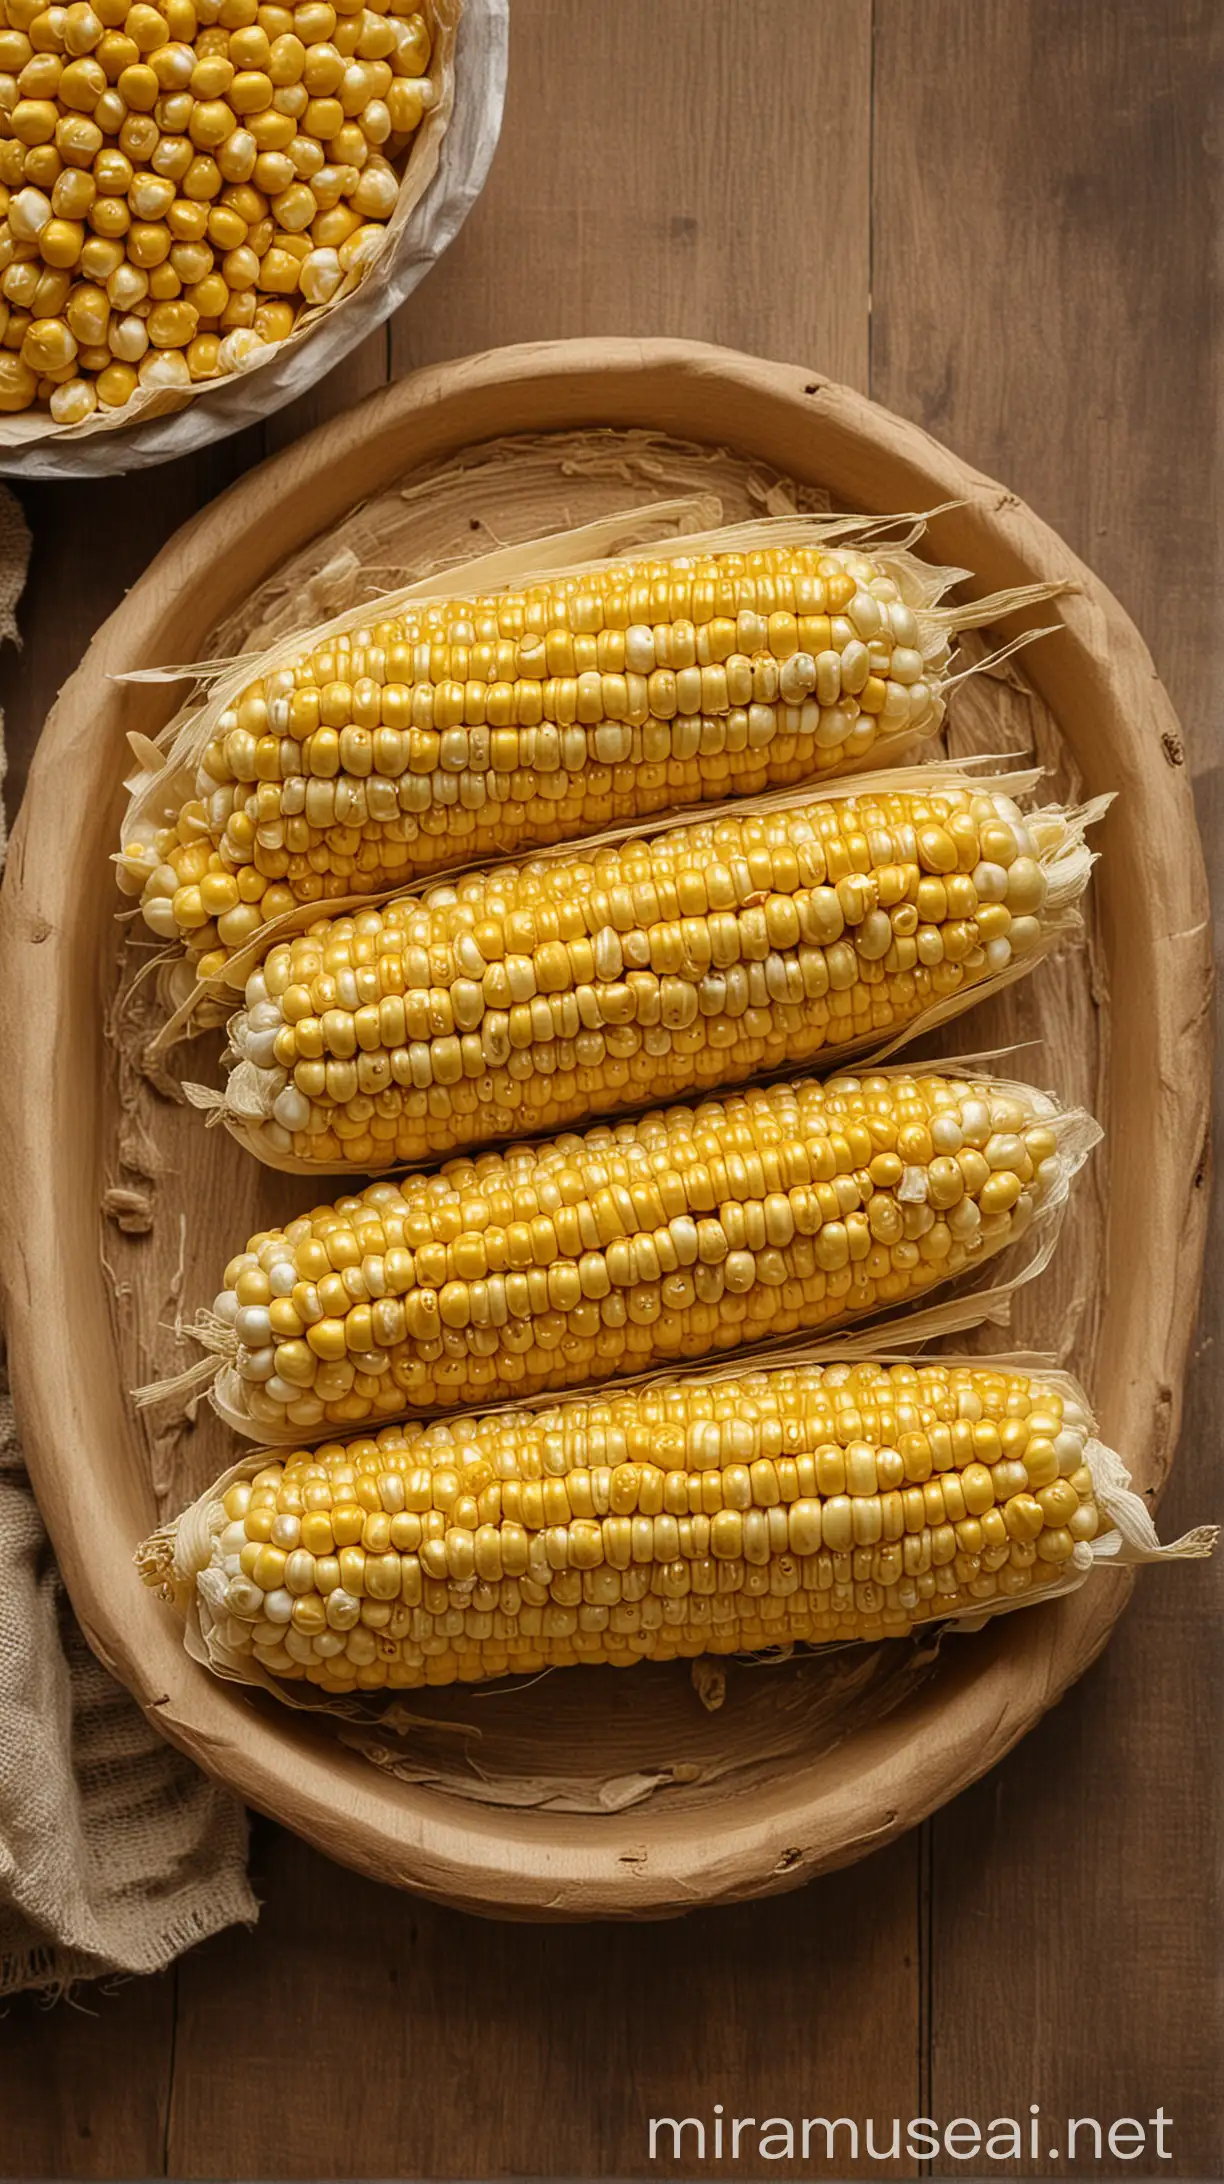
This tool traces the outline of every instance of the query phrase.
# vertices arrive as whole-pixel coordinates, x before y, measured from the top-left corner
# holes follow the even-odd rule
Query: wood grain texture
[[[183,2177],[631,2176],[645,2174],[649,2116],[699,2114],[712,2132],[717,2101],[732,2115],[912,2113],[916,2095],[917,1993],[898,1956],[897,1937],[912,1927],[915,1897],[911,1853],[900,1844],[855,1873],[819,1882],[798,1897],[665,1924],[563,1930],[471,1919],[340,1874],[303,1844],[258,1829],[254,1884],[264,1904],[256,1940],[221,1936],[181,1964],[176,2081],[167,2145],[170,2174]],[[684,2160],[660,2164],[679,2176],[706,2173],[688,2136]],[[239,2061],[234,2041],[237,1998],[247,2028]],[[780,1996],[797,2035],[780,2038]],[[781,2174],[800,2175],[805,2164],[780,2162]],[[300,2083],[286,2099],[287,2067]],[[876,2173],[857,2163],[838,2174]]]
[[[386,324],[373,330],[337,371],[327,375],[293,403],[269,417],[262,429],[265,452],[270,456],[328,419],[349,409],[386,382],[390,374],[390,329]]]
[[[0,649],[0,706],[5,720],[9,767],[5,804],[11,818],[20,800],[36,738],[58,690],[99,626],[165,541],[190,515],[263,457],[263,428],[256,428],[174,464],[121,478],[75,483],[27,484],[18,492],[34,537],[29,576],[19,615],[24,649]]]
[[[1209,4],[1093,6],[1092,0],[958,0],[934,10],[910,0],[877,0],[871,389],[1013,484],[1091,561],[1138,619],[1181,714],[1213,876],[1223,871],[1220,579],[1219,432],[1222,332],[1215,273],[1216,225],[1201,137],[1224,89],[1224,18]],[[1209,1882],[1224,1828],[1220,1767],[1224,1575],[1217,1569],[1182,1586],[1146,1581],[1105,1659],[1005,1766],[931,1822],[932,2113],[951,2113],[973,2087],[979,2113],[1023,2113],[1032,2098],[1050,2115],[1171,2115],[1175,2174],[1219,2174],[1224,2138],[1212,2062],[1224,2043],[1224,1907]],[[1222,1368],[1211,1334],[1221,1326],[1224,1226],[1217,1197],[1197,1355],[1168,1522],[1212,1499]],[[1008,1932],[1007,2014],[1041,2033],[1025,2082],[982,2006],[999,1933]],[[1161,2165],[1151,2148],[1135,2163],[1104,2162],[1104,2173],[1153,2174]],[[915,190],[915,167],[933,140],[942,154]]]
[[[370,2174],[547,2172],[646,2173],[633,2067],[664,2106],[722,2097],[730,2112],[839,2113],[939,2112],[989,2114],[996,2096],[1134,2115],[1159,2098],[1178,2120],[1176,2175],[1218,2175],[1218,2028],[1203,1979],[1220,1946],[1202,1931],[1218,1844],[1219,1661],[1203,1648],[1213,1577],[1177,1571],[1149,1575],[1104,1662],[1016,1753],[937,1824],[928,1901],[919,1911],[916,1837],[787,1899],[651,1930],[504,1929],[504,1954],[482,1925],[379,1891],[260,1825],[261,1930],[211,1943],[182,1964],[169,2139],[144,2103],[175,2018],[170,1980],[88,1998],[95,2020],[22,2002],[0,2025],[0,2175],[97,2177],[164,2174]],[[1140,622],[1183,715],[1212,864],[1224,861],[1218,720],[1218,525],[1206,498],[1218,473],[1220,340],[1208,272],[1222,208],[1206,135],[1219,105],[1218,13],[1210,4],[1041,0],[763,0],[746,22],[738,0],[680,3],[513,0],[511,102],[489,189],[459,243],[394,329],[395,368],[513,338],[573,331],[683,331],[798,360],[867,386],[869,28],[876,18],[871,390],[1016,486],[1102,571]],[[49,698],[162,538],[221,483],[180,465],[108,489],[48,487],[25,496],[38,537],[21,664],[0,656],[11,760],[10,813]],[[1218,1229],[1168,1526],[1208,1513],[1192,1452],[1219,1443],[1221,1247]],[[258,1997],[261,2053],[291,2057],[297,2094],[270,2124],[245,2063]],[[379,382],[364,358],[325,381],[303,429]],[[1122,2007],[1125,2031],[1096,2106],[1104,2033]],[[250,435],[214,452],[236,472],[260,455]],[[921,1969],[928,2004],[920,2037],[909,1984]],[[1106,1883],[1087,1820],[1108,1825]],[[841,1999],[852,2000],[857,2042],[836,2031]],[[696,238],[669,234],[672,209],[698,222]],[[1056,2031],[1070,2036],[1066,2064],[1052,2062]],[[420,2071],[403,2026],[428,2042]],[[292,1978],[268,1974],[289,1946]],[[1140,1876],[1119,1899],[1114,1871]],[[834,252],[840,289],[821,285]],[[360,1977],[372,1944],[380,1976]]]
[[[175,1969],[158,1977],[80,1989],[78,1996],[51,2004],[44,1998],[26,1994],[6,2003],[0,2023],[0,2171],[6,2178],[83,2177],[102,2180],[154,2177],[165,2174],[167,2120],[174,2060]]]
[[[871,0],[754,0],[750,11],[724,0],[513,0],[510,69],[504,124],[488,187],[449,255],[429,274],[412,307],[392,321],[392,377],[424,363],[497,345],[570,335],[680,335],[803,363],[865,391],[867,378]]]
[[[1210,610],[1221,565],[1219,421],[1222,328],[1218,263],[1219,168],[1211,134],[1224,82],[1224,18],[1212,0],[1114,0],[936,0],[876,0],[873,166],[871,394],[949,440],[965,458],[1002,477],[1080,551],[1138,620],[1190,734],[1195,765],[1220,762],[1219,621]]]

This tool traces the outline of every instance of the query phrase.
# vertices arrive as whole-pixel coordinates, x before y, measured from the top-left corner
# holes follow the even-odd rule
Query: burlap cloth
[[[235,1922],[254,1920],[257,1908],[246,1877],[246,1821],[242,1808],[157,1735],[133,1701],[92,1656],[73,1618],[25,1470],[8,1385],[0,1360],[0,1998],[28,1987],[59,1991],[74,1981],[115,1973],[155,1973],[191,1945]],[[0,641],[18,641],[15,612],[24,584],[31,542],[17,500],[0,486]],[[5,770],[3,723],[0,719],[0,792]],[[0,865],[7,842],[0,794]]]

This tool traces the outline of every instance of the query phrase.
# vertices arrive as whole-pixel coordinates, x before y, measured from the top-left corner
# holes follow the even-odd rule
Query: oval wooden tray
[[[0,1210],[0,1254],[15,1393],[28,1461],[78,1615],[92,1644],[169,1737],[253,1804],[368,1874],[473,1909],[530,1917],[652,1916],[778,1890],[854,1859],[906,1829],[993,1764],[1093,1660],[1127,1598],[1126,1580],[1106,1574],[1070,1600],[946,1642],[936,1657],[889,1647],[732,1671],[722,1711],[705,1714],[681,1669],[554,1677],[526,1692],[422,1694],[417,1778],[385,1774],[341,1742],[336,1723],[218,1683],[185,1655],[174,1616],[135,1579],[134,1544],[228,1461],[230,1448],[206,1413],[193,1432],[139,1425],[126,1393],[141,1367],[183,1362],[164,1324],[208,1294],[225,1248],[287,1199],[234,1145],[137,1081],[111,1044],[118,963],[107,858],[116,840],[128,728],[155,735],[181,691],[107,679],[130,667],[206,657],[208,641],[285,561],[326,590],[327,535],[358,503],[506,434],[540,437],[600,426],[702,442],[734,515],[780,475],[829,494],[833,506],[883,512],[958,503],[932,522],[926,551],[972,569],[978,591],[1059,576],[1078,585],[1054,611],[1063,628],[1025,655],[1025,675],[962,700],[970,746],[998,721],[1009,741],[1028,709],[1038,749],[1088,793],[1120,792],[1099,840],[1092,951],[1069,954],[941,1043],[945,1052],[1036,1029],[1048,1049],[1021,1071],[1095,1103],[1109,1131],[1051,1274],[1024,1301],[1019,1334],[1054,1345],[1090,1384],[1106,1440],[1126,1453],[1140,1488],[1155,1497],[1173,1456],[1204,1238],[1210,965],[1202,862],[1176,722],[1139,635],[1107,590],[1023,504],[908,424],[812,374],[696,344],[598,341],[521,347],[415,374],[256,470],[176,536],[100,631],[46,724],[12,846],[0,917],[4,953],[2,1121],[9,1187]],[[557,522],[672,490],[629,458],[615,470],[554,459],[552,489],[532,502]],[[483,528],[437,486],[434,538]]]

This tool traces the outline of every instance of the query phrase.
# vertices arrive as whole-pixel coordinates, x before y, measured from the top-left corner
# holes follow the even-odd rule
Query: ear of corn
[[[140,1552],[143,1575],[178,1598],[216,1668],[250,1680],[309,1684],[334,1697],[453,1684],[582,1663],[623,1666],[814,1643],[897,1638],[928,1622],[992,1614],[1068,1591],[1100,1561],[1207,1554],[1215,1535],[1205,1528],[1163,1550],[1119,1460],[1094,1439],[1086,1398],[1066,1376],[982,1360],[782,1366],[591,1395],[549,1407],[387,1428],[370,1438],[252,1459]]]
[[[1030,966],[1066,928],[1093,861],[1082,832],[1098,811],[1051,808],[1023,817],[1009,788],[937,768],[876,777],[857,790],[736,809],[643,838],[580,846],[521,866],[495,865],[414,896],[320,922],[276,944],[246,981],[245,1006],[229,1025],[236,1062],[222,1109],[231,1129],[272,1165],[371,1172],[800,1064],[894,1043]]]
[[[219,1355],[183,1377],[194,1388],[218,1374],[213,1401],[237,1429],[270,1442],[379,1423],[397,1415],[571,1386],[840,1323],[910,1302],[1023,1237],[1037,1216],[1055,1209],[1098,1131],[1089,1118],[1026,1086],[977,1077],[895,1071],[784,1083],[449,1164],[439,1172],[380,1182],[253,1239],[231,1262],[202,1337]]]
[[[1028,601],[1028,592],[959,610],[934,604],[960,572],[934,570],[897,545],[835,543],[836,532],[866,527],[811,517],[739,528],[489,592],[391,596],[263,659],[260,673],[202,707],[178,738],[162,773],[140,776],[119,859],[120,879],[159,938],[183,940],[209,978],[264,925],[304,904],[348,900],[522,846],[568,839],[644,815],[860,766],[938,728],[954,630]]]

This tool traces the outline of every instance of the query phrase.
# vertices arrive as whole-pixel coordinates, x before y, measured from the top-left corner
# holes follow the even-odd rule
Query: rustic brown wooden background
[[[22,660],[0,669],[17,796],[42,715],[96,627],[176,524],[264,454],[413,365],[524,338],[603,331],[703,337],[814,366],[916,419],[1027,498],[1110,582],[1143,628],[1185,723],[1206,840],[1221,867],[1224,548],[1214,496],[1222,453],[1218,242],[1224,206],[1215,154],[1224,94],[1224,11],[1212,0],[556,0],[515,0],[505,131],[485,197],[453,251],[399,318],[303,403],[202,457],[116,483],[26,490],[35,539]],[[370,2177],[648,2174],[645,2118],[662,2113],[971,2117],[1171,2114],[1173,2163],[1104,2161],[1098,2174],[1222,2174],[1221,1640],[1219,1573],[1192,1568],[1149,1573],[1106,1658],[1008,1762],[916,1834],[859,1867],[772,1902],[643,1928],[525,1928],[475,1922],[359,1881],[262,1822],[253,1834],[261,1923],[194,1951],[170,1974],[52,2010],[22,2001],[0,2019],[0,2173],[10,2177]],[[1221,1236],[1218,1230],[1167,1525],[1219,1513]]]

